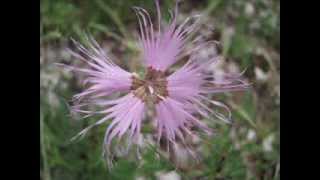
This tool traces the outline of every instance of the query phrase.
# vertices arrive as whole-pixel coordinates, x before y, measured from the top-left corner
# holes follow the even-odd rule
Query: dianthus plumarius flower
[[[217,77],[207,69],[219,59],[217,53],[213,52],[205,58],[199,55],[200,50],[216,46],[213,41],[192,44],[191,38],[199,26],[199,16],[193,16],[178,24],[177,20],[178,10],[177,3],[169,25],[161,25],[162,19],[158,0],[156,0],[157,19],[158,23],[154,25],[149,14],[145,9],[138,7],[133,8],[138,18],[139,30],[139,40],[142,52],[142,62],[145,68],[145,75],[141,77],[122,68],[113,62],[96,41],[89,37],[87,38],[88,42],[86,47],[74,41],[78,51],[69,51],[72,55],[86,63],[88,67],[79,67],[64,65],[68,69],[85,74],[84,83],[87,88],[82,92],[74,96],[73,100],[76,102],[72,109],[75,113],[83,113],[85,117],[100,114],[102,118],[82,131],[78,135],[83,135],[94,126],[109,122],[105,135],[103,146],[105,154],[111,156],[110,148],[113,139],[120,139],[124,137],[129,138],[129,144],[136,144],[141,134],[141,129],[147,118],[156,126],[154,132],[157,142],[165,141],[168,149],[177,142],[184,144],[185,137],[189,135],[194,136],[198,130],[211,135],[212,131],[202,119],[215,117],[227,123],[231,123],[231,113],[227,106],[220,102],[213,100],[208,96],[226,92],[244,90],[249,88],[249,84],[243,81],[240,74],[228,74]],[[170,74],[169,69],[181,59],[187,56],[187,60],[183,65]],[[215,111],[216,107],[223,108],[227,111],[227,115]],[[151,117],[145,117],[149,109],[154,113]],[[187,44],[195,45],[188,49]],[[115,99],[114,93],[118,95]]]

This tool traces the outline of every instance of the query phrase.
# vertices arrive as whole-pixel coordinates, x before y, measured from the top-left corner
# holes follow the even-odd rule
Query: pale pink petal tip
[[[144,62],[146,66],[151,67],[158,70],[164,71],[173,64],[179,61],[177,57],[181,54],[190,35],[192,33],[196,30],[198,23],[199,16],[194,16],[186,19],[181,25],[177,25],[178,7],[178,2],[176,6],[174,13],[173,18],[168,26],[161,28],[161,16],[159,6],[159,2],[156,0],[158,19],[158,28],[156,31],[155,29],[148,12],[142,8],[136,6],[134,9],[138,18],[139,25],[140,29],[140,42],[143,50]]]

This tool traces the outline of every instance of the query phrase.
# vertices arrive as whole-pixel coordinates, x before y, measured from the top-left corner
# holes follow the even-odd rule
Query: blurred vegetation
[[[70,138],[95,119],[75,121],[70,118],[67,102],[75,92],[79,92],[81,88],[70,73],[60,71],[51,64],[60,60],[69,58],[63,50],[67,46],[70,37],[81,40],[83,31],[91,33],[99,42],[108,43],[112,54],[120,59],[124,66],[131,66],[129,60],[136,51],[135,41],[137,36],[137,23],[131,6],[141,6],[147,8],[153,14],[155,13],[153,0],[94,0],[90,1],[72,0],[41,0],[40,38],[41,52],[40,60],[41,70],[41,83],[40,87],[41,99],[41,136],[40,175],[43,180],[82,179],[135,179],[140,176],[149,179],[159,179],[159,172],[176,171],[182,179],[280,179],[280,157],[279,153],[280,145],[279,137],[280,105],[280,18],[280,5],[278,0],[184,0],[181,4],[182,14],[187,15],[194,11],[208,15],[208,22],[214,26],[214,33],[211,38],[218,40],[223,44],[222,52],[227,62],[234,63],[241,69],[247,68],[245,75],[249,82],[253,82],[253,87],[250,92],[224,95],[220,97],[231,107],[236,123],[230,127],[226,125],[219,126],[217,136],[207,144],[203,145],[207,153],[200,167],[191,171],[179,171],[171,163],[164,159],[156,159],[154,149],[150,148],[143,156],[143,163],[120,160],[112,171],[108,172],[101,155],[101,144],[106,126],[94,128],[83,140],[76,142],[70,142]],[[162,0],[162,12],[174,6],[174,0]]]

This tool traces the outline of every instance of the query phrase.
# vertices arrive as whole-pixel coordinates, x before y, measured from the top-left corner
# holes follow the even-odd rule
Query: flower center
[[[140,99],[145,102],[150,101],[155,104],[159,103],[161,100],[168,96],[167,85],[167,81],[164,72],[156,70],[151,67],[148,67],[144,80],[142,80],[135,76],[132,76],[132,84],[131,89],[133,90],[133,94]]]

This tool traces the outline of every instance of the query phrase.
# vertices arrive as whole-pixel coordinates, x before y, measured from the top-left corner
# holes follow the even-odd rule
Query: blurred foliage
[[[206,13],[210,17],[208,21],[215,25],[215,31],[214,38],[222,42],[222,52],[228,62],[234,62],[242,69],[247,68],[246,76],[253,84],[253,90],[240,96],[227,94],[226,103],[231,106],[236,123],[232,126],[219,126],[217,136],[204,146],[207,150],[207,154],[204,158],[200,170],[188,171],[181,171],[173,167],[171,163],[164,159],[157,159],[155,150],[151,148],[142,157],[144,163],[120,160],[112,171],[108,171],[101,155],[101,144],[106,126],[94,128],[84,139],[77,142],[70,142],[70,138],[95,119],[75,121],[70,118],[67,104],[64,99],[70,99],[74,92],[78,92],[79,88],[72,77],[66,76],[62,78],[57,69],[53,70],[51,64],[57,60],[46,54],[48,50],[52,53],[56,51],[56,44],[67,42],[69,37],[81,38],[82,31],[89,32],[99,40],[107,39],[114,43],[118,49],[130,49],[115,53],[122,54],[123,59],[129,59],[135,51],[134,39],[137,27],[136,18],[131,8],[133,6],[143,6],[155,14],[153,0],[94,0],[90,1],[72,0],[41,0],[40,39],[41,48],[46,50],[41,51],[41,58],[50,60],[41,60],[41,76],[50,78],[42,78],[40,87],[41,97],[41,136],[40,175],[43,180],[82,179],[135,179],[140,176],[149,179],[157,179],[157,172],[177,171],[183,179],[280,179],[280,162],[279,151],[280,147],[279,132],[280,89],[279,85],[280,57],[280,42],[279,38],[280,24],[279,14],[280,10],[279,0],[184,0],[181,4],[181,11],[187,13],[194,11]],[[166,0],[161,2],[163,12],[174,6],[173,0]],[[48,83],[52,76],[59,76],[58,80],[51,80],[56,83]],[[72,85],[66,88],[61,88],[64,81]],[[263,80],[263,75],[267,76],[267,80]],[[53,106],[53,100],[57,105]]]

